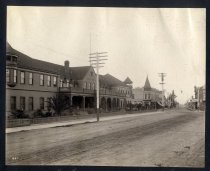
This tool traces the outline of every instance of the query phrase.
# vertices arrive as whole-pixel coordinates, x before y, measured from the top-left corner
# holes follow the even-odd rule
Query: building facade
[[[113,76],[109,74],[105,74],[107,75],[100,75],[100,89],[101,93],[100,100],[100,105],[101,109],[105,110],[109,110],[108,111],[112,109],[117,110],[125,108],[127,105],[127,104],[131,103],[131,100],[133,96],[132,93],[132,81],[127,81],[131,79],[127,78],[126,79],[125,81],[121,81]]]
[[[13,110],[22,110],[30,115],[35,111],[39,109],[45,111],[49,110],[49,100],[58,93],[65,94],[67,100],[69,100],[71,106],[74,106],[82,110],[86,110],[88,108],[95,108],[96,104],[96,74],[92,66],[70,67],[70,61],[65,61],[63,66],[35,59],[28,56],[14,49],[7,43],[6,64],[6,115],[10,116]],[[100,77],[100,106],[109,111],[112,110],[118,110],[125,107],[127,102],[131,101],[132,93],[132,88],[131,81],[123,82],[108,74]]]
[[[163,92],[151,87],[148,77],[147,75],[146,80],[144,86],[140,88],[141,87],[138,87],[134,89],[133,88],[133,93],[134,97],[133,100],[133,104],[134,104],[151,105],[152,103],[161,102],[162,93]]]
[[[194,89],[195,93],[195,100],[194,98],[195,105],[195,109],[204,110],[205,110],[206,104],[206,90],[205,86],[197,87],[195,85]]]

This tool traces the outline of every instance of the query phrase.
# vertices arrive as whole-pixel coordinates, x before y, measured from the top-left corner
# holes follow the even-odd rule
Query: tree
[[[69,102],[65,95],[62,93],[58,93],[53,97],[51,98],[50,105],[53,109],[58,115],[61,115],[61,112],[65,110],[68,105],[69,107]]]

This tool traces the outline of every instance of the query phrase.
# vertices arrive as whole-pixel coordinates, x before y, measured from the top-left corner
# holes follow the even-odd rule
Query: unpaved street
[[[87,165],[132,166],[151,166],[192,167],[204,167],[205,153],[205,116],[204,112],[193,112],[185,110],[174,110],[148,115],[140,115],[132,117],[116,119],[92,123],[88,123],[69,126],[65,126],[35,130],[10,133],[6,135],[6,164],[25,165],[31,164],[36,165]]]

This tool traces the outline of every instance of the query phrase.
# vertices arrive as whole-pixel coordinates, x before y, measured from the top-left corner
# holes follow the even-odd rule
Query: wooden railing
[[[92,94],[96,94],[96,90],[86,89],[81,88],[77,88],[73,87],[74,88],[63,87],[59,87],[59,92],[66,92],[70,93],[68,92],[75,93],[79,93]],[[103,89],[101,89],[99,93],[101,94],[99,95],[106,95],[119,96],[124,97],[129,96],[124,93],[117,92],[113,90]]]

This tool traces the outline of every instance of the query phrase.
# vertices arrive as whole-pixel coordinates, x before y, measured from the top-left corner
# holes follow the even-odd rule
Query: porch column
[[[85,112],[85,96],[83,96],[83,109]]]
[[[73,102],[73,96],[71,94],[69,98],[70,100],[70,106],[72,106]]]
[[[111,108],[110,111],[113,111],[113,98],[109,98],[111,99],[111,106],[110,104]]]
[[[108,106],[107,97],[105,97],[105,101],[106,101],[105,105],[107,105],[105,107],[107,108],[105,108],[107,113],[108,109]]]

